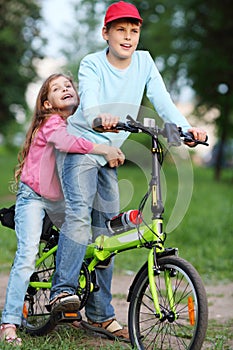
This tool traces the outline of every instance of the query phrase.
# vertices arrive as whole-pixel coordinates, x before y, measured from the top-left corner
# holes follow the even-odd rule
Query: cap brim
[[[119,19],[123,19],[130,18],[135,19],[139,21],[141,24],[143,21],[144,20],[140,17],[138,17],[130,15],[123,15],[125,16],[119,15],[115,15],[117,16],[113,16],[106,21],[105,21],[104,25],[105,23],[105,25],[115,20]]]

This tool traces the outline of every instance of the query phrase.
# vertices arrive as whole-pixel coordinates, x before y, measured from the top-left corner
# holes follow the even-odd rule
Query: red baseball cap
[[[110,22],[121,18],[133,18],[138,19],[142,24],[143,19],[141,17],[137,8],[132,4],[127,2],[121,1],[111,4],[107,9],[104,21],[104,25],[105,25]]]

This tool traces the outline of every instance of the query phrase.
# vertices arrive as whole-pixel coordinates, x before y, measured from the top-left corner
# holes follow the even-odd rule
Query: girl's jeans
[[[57,254],[56,267],[51,294],[51,299],[63,292],[67,292],[71,294],[75,294],[78,282],[78,277],[85,254],[87,244],[101,234],[109,235],[105,225],[105,221],[118,213],[119,209],[119,197],[118,184],[116,170],[108,167],[99,165],[87,155],[77,154],[68,154],[62,157],[62,154],[58,154],[58,167],[62,185],[65,201],[66,210],[65,221],[61,229]],[[95,322],[102,322],[110,319],[115,316],[111,302],[112,298],[111,293],[111,284],[113,265],[112,263],[108,268],[102,270],[96,269],[97,278],[97,282],[100,287],[98,292],[91,293],[85,311],[88,318]]]
[[[53,202],[46,200],[38,195],[29,187],[23,183],[20,183],[16,201],[15,218],[15,229],[17,237],[17,249],[14,261],[9,278],[4,309],[2,313],[2,323],[12,323],[17,325],[21,325],[22,315],[22,310],[25,296],[31,276],[35,269],[35,262],[38,249],[45,211],[50,212],[59,212],[64,211],[64,202]]]

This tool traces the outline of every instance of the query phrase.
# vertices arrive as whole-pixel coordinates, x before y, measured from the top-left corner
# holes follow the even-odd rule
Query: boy
[[[136,51],[139,40],[142,23],[142,19],[136,7],[128,2],[120,1],[110,5],[106,12],[102,34],[108,45],[104,51],[88,55],[81,62],[79,73],[80,106],[75,114],[68,121],[68,131],[72,134],[83,137],[96,143],[106,143],[120,148],[129,133],[103,133],[99,134],[92,130],[93,119],[100,115],[105,130],[109,129],[116,124],[118,120],[124,121],[128,113],[136,119],[145,88],[148,97],[163,120],[172,122],[193,133],[195,138],[204,141],[206,137],[205,131],[191,127],[172,102],[161,77],[149,53],[145,51]],[[54,279],[51,297],[63,292],[74,293],[76,286],[81,265],[92,229],[92,238],[94,239],[100,234],[109,235],[104,222],[119,213],[119,195],[118,191],[116,169],[108,167],[104,158],[100,156],[82,155],[68,155],[64,161],[61,181],[66,203],[66,219],[60,234],[57,263],[57,271]],[[128,341],[129,337],[127,329],[123,328],[116,320],[114,310],[111,304],[112,297],[110,293],[113,263],[108,268],[97,270],[97,280],[100,287],[99,291],[91,294],[85,309],[87,322],[83,322],[83,326],[96,332],[103,333],[111,339],[117,338]],[[119,159],[115,158],[115,166],[119,165]]]

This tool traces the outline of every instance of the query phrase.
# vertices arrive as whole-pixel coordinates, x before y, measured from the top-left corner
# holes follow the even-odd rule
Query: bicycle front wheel
[[[208,320],[208,307],[206,293],[201,278],[193,266],[188,262],[181,258],[174,256],[158,258],[160,273],[154,277],[158,295],[159,303],[163,318],[159,319],[154,306],[152,295],[150,290],[147,265],[146,264],[135,284],[130,301],[128,321],[130,337],[132,345],[137,349],[170,350],[179,349],[200,350],[206,335]],[[165,282],[169,280],[170,288],[170,294],[167,287]]]

